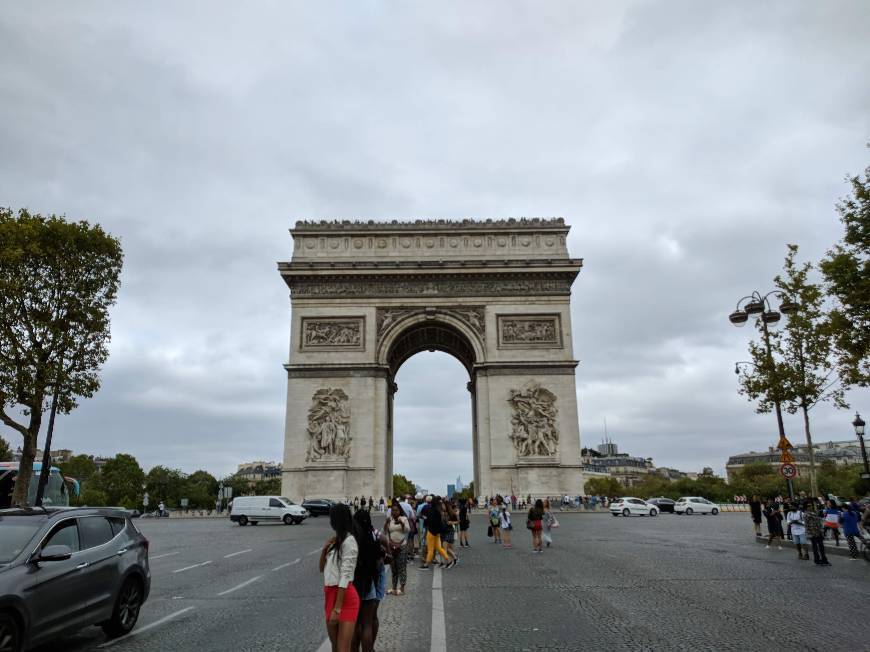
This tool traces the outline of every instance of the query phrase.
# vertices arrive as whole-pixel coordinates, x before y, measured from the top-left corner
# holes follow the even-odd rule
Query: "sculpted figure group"
[[[512,427],[511,438],[519,456],[551,456],[557,453],[559,434],[556,424],[557,409],[555,405],[556,396],[536,383],[531,383],[521,390],[512,390],[509,401],[513,408]]]

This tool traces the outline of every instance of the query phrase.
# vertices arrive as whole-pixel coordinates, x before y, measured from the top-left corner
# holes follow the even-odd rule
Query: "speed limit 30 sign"
[[[786,463],[781,465],[780,469],[780,473],[784,478],[788,479],[792,479],[797,476],[797,469],[795,465],[790,463]]]

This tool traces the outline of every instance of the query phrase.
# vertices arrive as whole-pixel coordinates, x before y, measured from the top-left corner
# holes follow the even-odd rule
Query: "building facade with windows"
[[[814,444],[813,449],[817,465],[825,461],[829,461],[839,466],[862,464],[863,461],[858,441],[847,440],[845,441],[831,441],[820,444]],[[731,482],[735,474],[748,464],[765,463],[778,470],[781,463],[779,450],[771,446],[764,452],[749,452],[731,456],[726,465],[727,480]],[[804,474],[809,467],[809,452],[807,444],[794,446],[792,452],[799,475]]]

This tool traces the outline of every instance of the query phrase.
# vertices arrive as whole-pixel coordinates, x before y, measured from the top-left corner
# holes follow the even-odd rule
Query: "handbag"
[[[492,537],[493,535],[493,529],[491,525],[489,525],[487,529],[487,537]]]
[[[527,529],[532,530],[533,528],[533,521],[529,519],[527,519],[526,524]]]
[[[831,513],[830,514],[826,514],[824,519],[825,527],[837,529],[839,528],[839,515]]]
[[[550,526],[552,528],[558,528],[560,525],[557,519],[553,516],[552,518],[552,522]]]

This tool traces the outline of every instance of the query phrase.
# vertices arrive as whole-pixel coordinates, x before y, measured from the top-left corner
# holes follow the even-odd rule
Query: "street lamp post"
[[[790,456],[788,452],[789,444],[785,434],[781,405],[779,381],[776,375],[777,366],[773,357],[770,342],[770,335],[768,326],[775,324],[780,320],[782,314],[788,315],[796,312],[799,306],[787,296],[775,290],[763,295],[756,291],[751,294],[740,299],[734,312],[729,315],[729,320],[734,326],[741,327],[746,324],[750,316],[758,315],[761,323],[767,361],[773,371],[775,390],[773,400],[777,421],[780,440],[778,446],[782,451],[781,462],[785,464]],[[807,433],[807,439],[810,467],[811,494],[817,495],[815,460],[813,448],[809,433]],[[794,498],[794,492],[792,478],[786,477],[790,500]],[[779,310],[774,309],[769,299],[773,295],[780,299]]]
[[[856,416],[852,424],[855,430],[856,435],[859,440],[863,461],[864,471],[861,475],[862,480],[870,480],[870,465],[868,465],[868,459],[864,439],[865,428],[866,424],[861,418],[859,413],[856,412]]]

